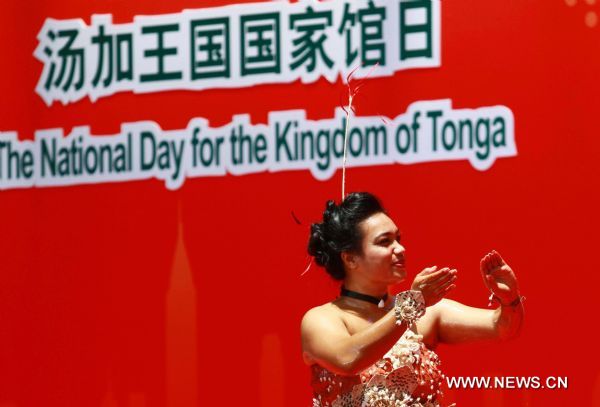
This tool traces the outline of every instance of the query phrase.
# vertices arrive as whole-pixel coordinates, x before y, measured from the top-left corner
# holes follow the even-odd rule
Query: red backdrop
[[[0,406],[186,406],[199,405],[300,406],[310,405],[309,371],[301,362],[299,322],[306,309],[335,297],[338,287],[316,266],[300,277],[308,261],[305,248],[310,222],[318,220],[327,199],[339,198],[341,173],[322,183],[306,171],[188,179],[177,191],[168,191],[160,180],[0,191]],[[521,337],[511,342],[438,348],[448,376],[568,376],[568,390],[447,390],[450,399],[462,406],[567,405],[600,405],[600,372],[597,342],[598,282],[597,264],[598,198],[600,26],[595,24],[600,5],[593,1],[510,1],[444,0],[442,6],[442,67],[401,71],[391,77],[369,79],[357,101],[357,114],[396,117],[413,101],[452,98],[454,108],[506,105],[514,112],[517,157],[500,159],[486,172],[477,171],[466,161],[353,168],[348,171],[348,190],[369,190],[380,196],[403,233],[411,277],[427,265],[449,265],[459,269],[460,281],[451,298],[475,306],[485,306],[487,294],[478,271],[479,258],[489,249],[498,249],[516,270],[526,300],[526,325]],[[115,23],[130,22],[135,15],[179,12],[183,9],[223,5],[230,2],[181,0],[138,2],[112,0],[8,1],[0,4],[0,131],[18,131],[20,139],[33,139],[34,130],[90,125],[93,134],[115,134],[122,123],[152,119],[164,129],[183,129],[191,117],[206,117],[214,127],[230,122],[233,114],[249,113],[254,123],[266,123],[269,111],[306,108],[309,119],[331,118],[345,86],[320,80],[312,84],[263,85],[243,89],[165,92],[144,94],[120,93],[91,103],[87,98],[72,104],[47,107],[34,90],[43,65],[31,55],[37,45],[36,35],[46,19],[90,18],[92,14],[111,13]]]

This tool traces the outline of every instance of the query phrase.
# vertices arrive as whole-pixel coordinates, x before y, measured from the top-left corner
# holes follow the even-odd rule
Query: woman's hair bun
[[[339,208],[335,203],[333,200],[328,200],[326,203],[326,207],[324,212],[323,213],[323,221],[324,223],[332,221],[335,215],[336,210]]]
[[[323,235],[323,224],[311,224],[311,235],[309,240],[308,251],[310,255],[314,257],[315,260],[318,265],[326,267],[329,261],[329,256],[325,248],[326,243],[325,238]]]
[[[332,200],[327,201],[322,222],[312,224],[308,246],[308,253],[313,256],[317,264],[324,267],[329,274],[336,280],[343,280],[345,276],[345,270],[341,256],[341,252],[360,252],[362,237],[359,226],[360,222],[376,213],[385,212],[378,199],[372,194],[365,192],[349,194],[339,206]]]

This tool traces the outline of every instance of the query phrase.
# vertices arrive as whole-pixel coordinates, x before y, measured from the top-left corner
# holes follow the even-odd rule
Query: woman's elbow
[[[361,363],[360,354],[357,352],[349,351],[351,352],[341,352],[336,355],[336,357],[331,360],[327,361],[321,361],[325,368],[336,374],[343,376],[354,376],[360,373],[364,368]]]
[[[519,323],[518,326],[514,327],[509,326],[507,327],[501,327],[496,330],[496,334],[498,341],[505,342],[513,340],[519,337],[521,332],[522,324],[523,323]]]

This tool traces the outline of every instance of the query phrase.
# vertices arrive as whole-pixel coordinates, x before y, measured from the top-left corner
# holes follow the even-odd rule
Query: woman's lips
[[[405,266],[404,262],[400,261],[396,262],[395,263],[394,261],[393,266],[397,267],[401,267],[404,268]]]

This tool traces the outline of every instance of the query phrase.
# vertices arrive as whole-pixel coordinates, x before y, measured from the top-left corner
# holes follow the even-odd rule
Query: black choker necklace
[[[383,308],[388,297],[387,293],[382,297],[380,298],[360,293],[346,289],[342,284],[340,296],[345,296],[372,303],[376,305],[380,308]]]

